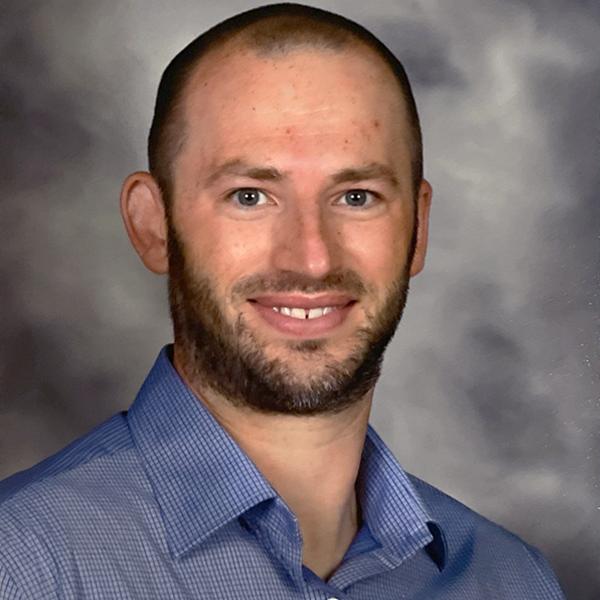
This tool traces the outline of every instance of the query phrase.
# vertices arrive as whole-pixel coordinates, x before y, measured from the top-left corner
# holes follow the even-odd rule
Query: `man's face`
[[[172,213],[169,234],[169,286],[176,341],[187,375],[216,390],[233,402],[265,411],[304,414],[336,412],[363,397],[378,377],[381,358],[402,314],[410,275],[410,251],[415,221],[411,177],[408,127],[401,95],[390,71],[365,51],[328,52],[307,49],[276,57],[262,57],[249,50],[229,54],[223,51],[200,64],[191,78],[184,98],[185,140],[173,167]]]

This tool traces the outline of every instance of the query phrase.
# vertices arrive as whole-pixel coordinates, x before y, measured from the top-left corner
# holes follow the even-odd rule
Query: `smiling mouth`
[[[273,328],[284,334],[302,338],[319,337],[334,331],[347,319],[349,312],[358,301],[348,296],[328,294],[315,297],[288,295],[278,295],[257,297],[248,300],[262,319]]]

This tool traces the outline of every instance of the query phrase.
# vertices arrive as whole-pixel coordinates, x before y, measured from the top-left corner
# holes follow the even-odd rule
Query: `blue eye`
[[[345,193],[340,200],[346,203],[348,206],[360,208],[370,205],[373,201],[373,193],[366,190],[356,189],[358,190],[350,190]]]
[[[266,203],[267,199],[265,194],[256,188],[244,188],[235,191],[232,195],[232,198],[240,205],[244,207],[252,207],[264,204]]]

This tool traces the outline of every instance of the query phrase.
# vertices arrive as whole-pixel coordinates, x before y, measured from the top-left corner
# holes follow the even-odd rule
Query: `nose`
[[[316,279],[322,278],[338,266],[337,262],[340,255],[338,236],[335,225],[325,212],[322,206],[308,202],[289,209],[276,224],[273,238],[275,242],[273,249],[273,265],[276,269],[301,273]]]

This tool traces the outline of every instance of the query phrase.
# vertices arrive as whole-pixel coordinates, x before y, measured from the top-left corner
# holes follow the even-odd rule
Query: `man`
[[[551,570],[538,551],[403,470],[367,421],[384,351],[402,315],[410,278],[423,270],[432,188],[423,178],[420,129],[413,97],[402,66],[380,42],[359,26],[331,13],[298,5],[273,5],[238,15],[197,38],[172,61],[161,80],[149,142],[150,172],[134,172],[123,184],[121,208],[128,235],[147,269],[167,275],[175,345],[164,347],[129,412],[119,414],[54,457],[5,481],[0,489],[0,598],[350,598],[547,599],[563,597]]]

